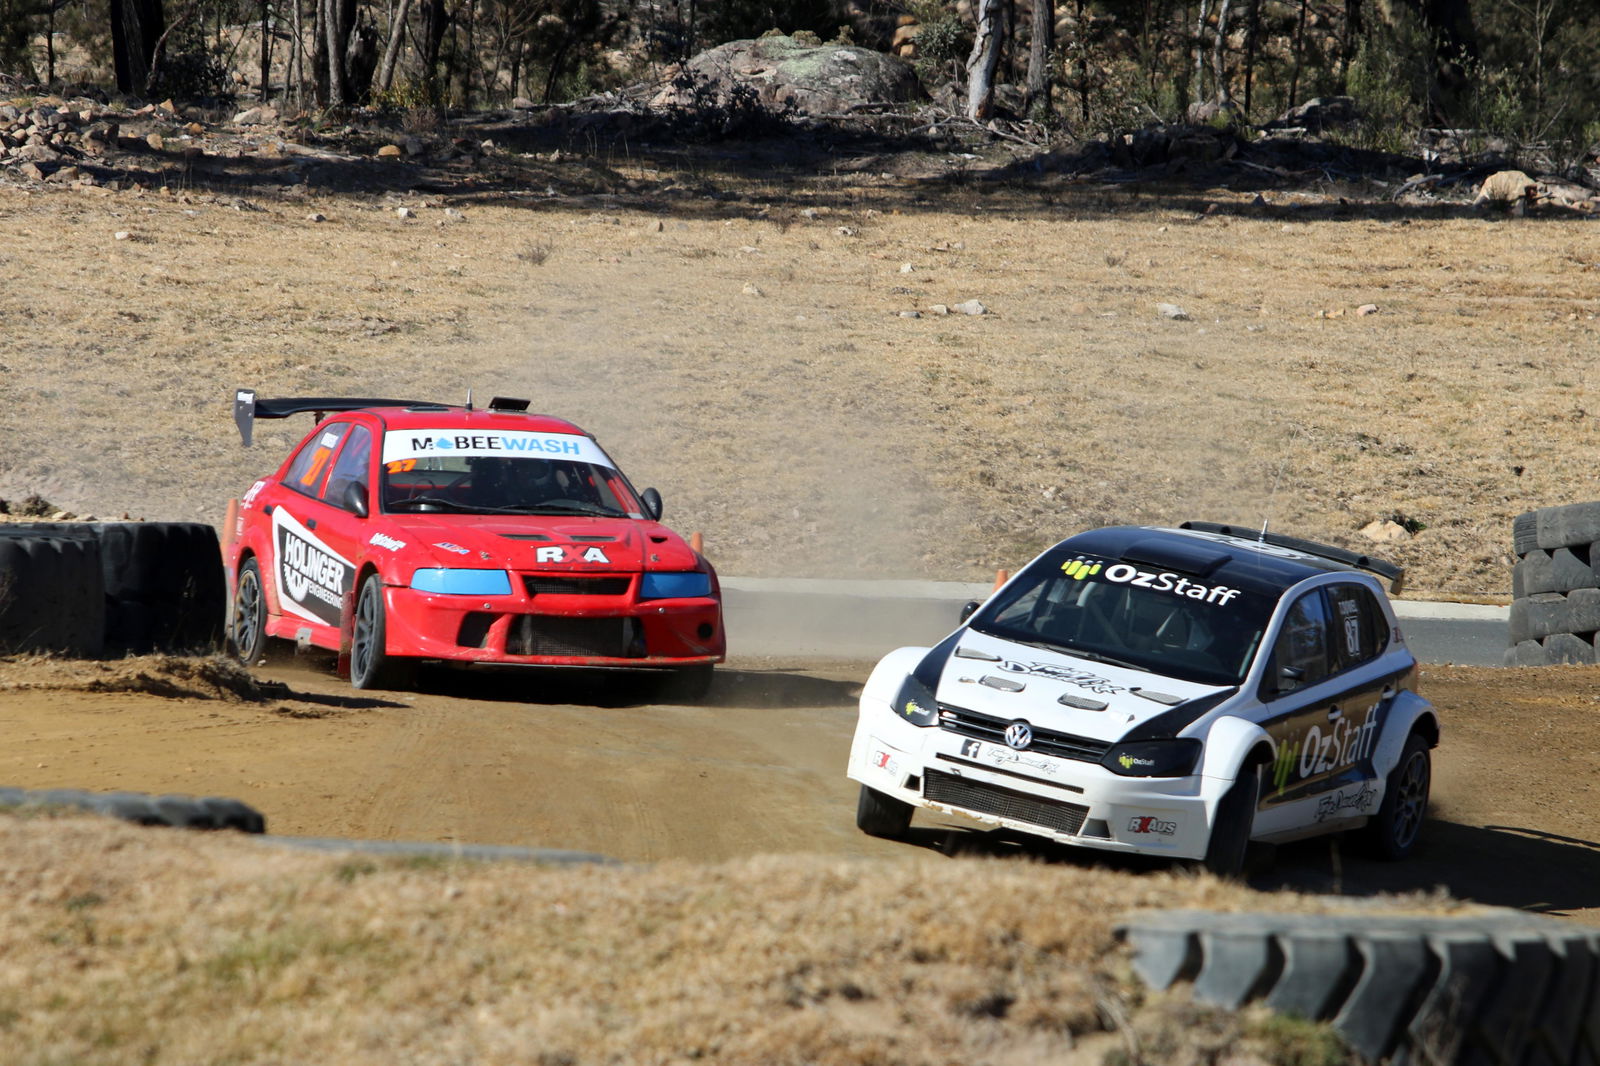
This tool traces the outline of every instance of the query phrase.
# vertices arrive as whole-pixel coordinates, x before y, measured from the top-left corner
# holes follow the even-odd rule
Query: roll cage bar
[[[334,397],[300,397],[260,399],[253,389],[237,389],[234,398],[234,419],[238,427],[245,447],[251,447],[253,440],[253,425],[256,418],[284,418],[303,413],[314,413],[319,422],[326,413],[362,410],[371,408],[394,407],[420,411],[442,411],[452,409],[452,405],[433,402],[378,398]],[[528,410],[530,402],[522,399],[494,397],[487,406],[491,410],[520,412]],[[472,410],[470,390],[464,410]]]
[[[1178,529],[1215,533],[1240,539],[1287,548],[1378,575],[1391,581],[1391,591],[1399,595],[1404,583],[1405,568],[1387,561],[1341,548],[1278,533],[1204,521],[1185,521]]]

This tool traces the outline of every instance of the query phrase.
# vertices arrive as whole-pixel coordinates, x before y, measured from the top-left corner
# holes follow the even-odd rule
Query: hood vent
[[[574,542],[614,542],[618,538],[608,535],[573,535],[569,539]]]
[[[518,541],[549,541],[553,539],[546,534],[534,533],[528,534],[501,534],[502,538]]]

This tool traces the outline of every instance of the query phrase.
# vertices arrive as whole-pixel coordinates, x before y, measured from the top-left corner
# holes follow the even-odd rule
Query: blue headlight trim
[[[711,595],[711,582],[709,573],[697,572],[647,572],[642,575],[639,597],[643,599],[704,597]]]
[[[508,595],[511,591],[510,574],[504,570],[441,568],[416,569],[411,582],[412,589],[423,592],[441,594],[482,596],[487,595]]]

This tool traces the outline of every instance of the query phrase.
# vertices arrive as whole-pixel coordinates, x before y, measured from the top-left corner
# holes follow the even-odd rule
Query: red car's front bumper
[[[657,668],[723,662],[727,650],[719,597],[711,596],[637,601],[625,596],[563,595],[558,594],[469,596],[427,593],[404,587],[386,586],[386,646],[390,655],[458,661],[526,665]]]

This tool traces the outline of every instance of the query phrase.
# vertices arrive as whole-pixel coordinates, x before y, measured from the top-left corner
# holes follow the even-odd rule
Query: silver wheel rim
[[[1395,784],[1396,790],[1393,824],[1393,840],[1396,847],[1407,848],[1412,844],[1420,831],[1428,798],[1430,773],[1427,754],[1424,750],[1413,753],[1402,769]]]
[[[375,654],[374,637],[379,607],[376,596],[372,593],[373,587],[370,583],[363,587],[358,603],[351,648],[351,667],[353,676],[359,679],[368,678]]]
[[[259,638],[261,598],[261,589],[255,570],[246,570],[241,576],[236,596],[234,616],[234,635],[235,645],[242,658],[251,659]]]

